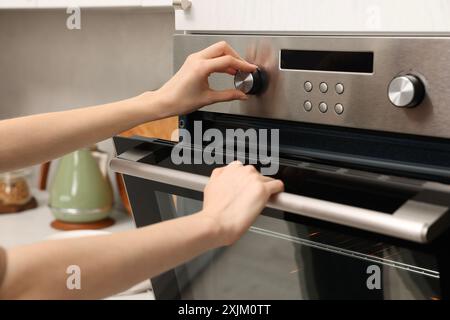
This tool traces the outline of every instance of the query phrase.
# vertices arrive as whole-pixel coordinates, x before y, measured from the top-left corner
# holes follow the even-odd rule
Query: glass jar
[[[20,206],[24,205],[30,201],[32,197],[29,185],[29,181],[31,173],[31,169],[21,169],[23,170],[11,171],[13,172],[0,173],[0,207],[5,206]]]

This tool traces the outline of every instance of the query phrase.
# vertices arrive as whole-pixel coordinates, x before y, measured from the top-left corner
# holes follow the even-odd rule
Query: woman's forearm
[[[0,288],[0,298],[95,298],[108,296],[121,291],[140,281],[168,270],[212,248],[233,243],[249,228],[272,194],[279,192],[284,188],[281,182],[262,177],[254,167],[233,163],[224,168],[214,170],[204,194],[204,206],[201,213],[114,235],[46,242],[8,250],[6,273]],[[248,98],[243,92],[233,89],[216,91],[209,87],[208,78],[213,72],[234,74],[239,70],[252,73],[258,67],[242,60],[233,49],[224,42],[219,42],[199,52],[190,55],[178,72],[165,85],[155,92],[148,92],[137,97],[119,102],[69,111],[39,115],[0,121],[0,172],[41,163],[77,149],[100,141],[142,123],[171,116],[192,112],[203,106],[218,102]],[[66,269],[73,265],[79,266],[81,271],[81,290],[68,290]]]
[[[147,92],[137,97],[113,103],[97,106],[61,112],[50,113],[0,121],[0,136],[3,140],[0,144],[0,172],[16,169],[44,162],[80,148],[98,142],[142,123],[167,117],[191,112],[203,106],[217,102],[248,98],[242,91],[234,89],[219,91],[209,88],[208,79],[211,74],[216,72],[234,74],[238,70],[253,72],[258,67],[242,60],[233,49],[224,42],[219,42],[197,53],[190,55],[178,72],[161,88],[153,92]]]
[[[234,74],[239,70],[250,72],[254,71],[258,66],[243,61],[231,47],[224,42],[219,42],[203,50],[191,55],[176,74],[161,88],[153,92],[147,92],[137,97],[104,105],[60,112],[50,113],[8,120],[0,121],[0,172],[16,169],[44,162],[80,148],[100,141],[145,122],[191,112],[203,106],[217,102],[248,98],[244,93],[235,89],[217,91],[210,88],[207,80],[211,74],[216,72]]]
[[[80,148],[99,142],[142,123],[158,119],[164,117],[164,103],[157,92],[148,92],[140,96],[109,104],[66,111],[42,114],[0,121],[0,135],[2,139],[0,146],[0,172],[12,170],[44,162]]]
[[[106,297],[122,291],[147,278],[152,277],[172,268],[210,249],[235,243],[253,223],[271,196],[283,190],[283,182],[261,176],[253,166],[244,166],[238,162],[234,162],[225,167],[214,170],[204,191],[203,208],[201,212],[139,229],[110,235],[53,241],[10,249],[7,253],[6,272],[0,290],[0,298],[61,299],[75,298],[86,299]],[[66,271],[68,266],[78,265],[80,272],[81,288],[70,290],[67,286],[68,275]]]
[[[105,297],[115,294],[124,290],[139,282],[159,274],[209,249],[219,245],[219,231],[212,221],[202,214],[195,214],[185,217],[169,221],[132,231],[119,233],[111,235],[62,240],[49,241],[37,244],[15,248],[8,251],[6,275],[0,291],[0,298],[18,299],[89,299]],[[66,285],[67,278],[66,269],[72,265],[79,266],[81,273],[81,289],[69,290]]]

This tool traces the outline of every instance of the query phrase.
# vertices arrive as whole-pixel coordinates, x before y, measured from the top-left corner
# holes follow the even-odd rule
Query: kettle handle
[[[50,171],[51,161],[50,161],[43,163],[40,167],[39,184],[38,186],[39,190],[46,190],[47,188],[47,183],[49,171]]]

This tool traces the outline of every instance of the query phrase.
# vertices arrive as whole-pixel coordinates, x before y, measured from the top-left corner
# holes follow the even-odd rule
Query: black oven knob
[[[402,107],[411,108],[417,106],[423,99],[425,95],[425,89],[423,84],[421,80],[417,77],[413,75],[402,75],[394,78],[390,83],[388,89],[388,93],[389,99],[394,106],[398,107]]]
[[[258,68],[258,69],[251,73],[247,72],[237,71],[234,78],[234,82],[235,88],[245,93],[246,94],[255,95],[260,93],[264,90],[265,86],[265,75],[262,70]]]

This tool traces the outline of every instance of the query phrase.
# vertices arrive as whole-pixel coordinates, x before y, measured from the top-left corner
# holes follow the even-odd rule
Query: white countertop
[[[44,240],[48,237],[56,233],[60,233],[65,231],[54,230],[50,225],[54,218],[47,204],[48,196],[47,192],[32,190],[39,204],[38,208],[18,213],[6,214],[0,214],[0,245],[6,248],[24,244],[28,244]],[[115,209],[110,216],[115,220],[115,224],[102,230],[113,232],[128,230],[134,228],[133,220],[123,212]]]
[[[54,218],[47,204],[48,196],[48,192],[33,190],[33,193],[40,205],[35,209],[18,213],[6,214],[0,214],[0,245],[5,248],[9,248],[19,245],[29,244],[41,241],[52,235],[65,232],[53,229],[50,225]],[[115,209],[110,216],[115,220],[115,224],[102,230],[113,232],[128,230],[135,228],[132,218],[122,211]],[[154,296],[152,290],[137,294],[123,294],[109,298],[111,299],[146,299],[153,300]]]

